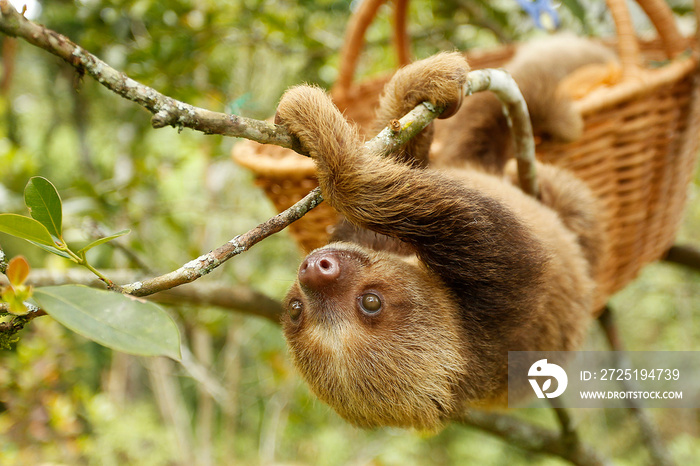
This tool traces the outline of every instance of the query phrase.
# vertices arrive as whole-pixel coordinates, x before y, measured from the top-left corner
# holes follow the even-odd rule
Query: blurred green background
[[[167,307],[180,325],[184,343],[226,390],[216,401],[208,394],[207,384],[195,381],[169,360],[140,358],[112,352],[65,329],[46,316],[30,322],[12,349],[0,351],[0,465],[58,464],[131,465],[316,464],[321,465],[564,464],[558,459],[524,452],[478,430],[454,424],[434,437],[393,429],[362,431],[350,426],[312,396],[291,367],[279,327],[261,319],[225,310],[180,305]],[[94,224],[109,232],[130,228],[133,233],[120,240],[140,261],[108,246],[96,250],[91,262],[100,269],[137,268],[141,262],[153,271],[168,272],[270,217],[274,209],[254,185],[250,174],[230,161],[232,139],[167,128],[152,130],[149,112],[109,92],[54,57],[23,42],[0,36],[2,56],[0,91],[0,211],[26,214],[22,194],[28,179],[38,174],[52,180],[63,197],[67,241],[86,241]],[[309,81],[328,88],[334,83],[346,22],[358,3],[338,0],[309,1],[255,0],[220,2],[209,0],[53,0],[28,5],[37,21],[65,35],[131,77],[177,99],[202,107],[261,119],[272,115],[279,95],[291,84]],[[613,300],[624,342],[630,350],[700,350],[700,274],[667,264],[654,264]],[[542,34],[514,0],[415,0],[410,3],[410,28],[415,56],[421,58],[444,49],[469,49],[522,40]],[[301,254],[285,232],[270,238],[202,280],[243,285],[280,299],[293,279]],[[647,464],[650,458],[640,439],[638,426],[627,410],[572,410],[584,441],[621,464]],[[653,410],[649,412],[679,464],[691,464],[700,457],[700,412],[696,410]],[[564,29],[607,36],[613,29],[603,1],[568,0],[558,7]],[[396,65],[390,45],[390,8],[386,5],[369,31],[359,77],[390,70]],[[67,269],[68,262],[2,234],[0,243],[9,257],[22,253],[34,268]],[[679,241],[700,245],[700,184],[689,186],[689,207]],[[526,409],[513,414],[551,429],[557,425],[550,409]],[[693,27],[690,1],[671,2],[683,27]],[[587,349],[606,349],[601,330],[592,327]]]

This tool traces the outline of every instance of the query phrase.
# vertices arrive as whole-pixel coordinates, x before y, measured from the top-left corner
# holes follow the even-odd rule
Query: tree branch
[[[178,128],[186,127],[201,131],[207,134],[219,134],[228,136],[241,137],[263,143],[273,144],[299,151],[300,147],[298,141],[281,128],[271,123],[223,113],[214,112],[180,102],[134,80],[111,67],[64,36],[26,19],[6,0],[0,0],[0,31],[10,36],[18,37],[57,56],[72,66],[81,74],[88,74],[105,87],[121,96],[142,106],[153,113],[152,126],[156,128],[171,126]]]
[[[25,323],[37,317],[47,315],[43,310],[30,303],[25,302],[26,307],[27,305],[28,310],[27,314],[21,316],[17,316],[25,320],[24,324]],[[0,302],[0,315],[4,314],[8,314],[10,310],[9,304],[4,302]],[[0,284],[5,285],[2,279],[0,279]],[[4,324],[0,324],[1,327]]]
[[[674,263],[688,267],[696,271],[700,271],[700,250],[692,246],[686,245],[673,245],[668,251],[663,260],[669,262]]]
[[[503,70],[492,69],[474,70],[468,74],[467,89],[466,95],[487,90],[492,91],[504,105],[504,111],[513,139],[515,157],[517,161],[519,182],[520,188],[526,193],[534,197],[539,197],[539,191],[535,160],[535,146],[532,128],[526,103],[517,85],[509,73]]]
[[[264,144],[272,144],[291,149],[303,155],[308,155],[301,147],[299,141],[282,127],[271,123],[229,114],[214,112],[178,101],[132,79],[111,67],[106,63],[83,49],[66,37],[24,18],[7,0],[0,0],[0,31],[10,36],[18,37],[59,57],[75,68],[81,74],[86,73],[108,89],[127,99],[139,104],[155,115],[152,122],[155,128],[170,126],[178,128],[186,127],[206,133],[245,138]],[[441,113],[441,109],[434,109],[429,106],[424,108],[418,105],[416,113],[411,112],[407,116],[411,115],[398,130],[384,130],[379,141],[369,142],[370,149],[380,154],[386,154],[404,144]]]
[[[595,466],[611,464],[611,461],[601,456],[594,448],[578,442],[574,445],[563,436],[557,432],[528,423],[509,415],[477,410],[470,410],[465,416],[460,419],[460,423],[489,432],[520,448],[530,451],[558,456],[576,465],[585,466]]]
[[[264,238],[281,230],[304,215],[323,200],[320,190],[316,188],[293,206],[245,234],[238,236],[219,248],[199,258],[168,274],[142,282],[138,282],[122,286],[119,291],[137,296],[144,296],[190,282],[208,273],[225,261],[245,251]],[[465,94],[469,95],[475,92],[491,90],[503,101],[513,134],[516,156],[518,162],[521,188],[525,192],[534,196],[538,195],[535,159],[534,141],[526,105],[518,87],[508,73],[502,70],[479,70],[468,73]],[[385,128],[372,139],[364,144],[371,153],[385,155],[396,150],[423,129],[444,110],[425,102],[416,107],[390,127]]]
[[[13,316],[11,320],[6,322],[0,322],[0,349],[5,349],[9,348],[11,343],[16,341],[15,334],[22,330],[27,323],[37,317],[47,315],[45,311],[25,301],[25,305],[29,311],[27,314],[18,316]],[[9,304],[0,301],[0,316],[8,315],[10,310]]]
[[[561,442],[567,446],[567,449],[575,449],[579,448],[580,440],[573,421],[567,409],[563,405],[559,399],[553,398],[548,398],[547,400],[554,412],[560,425],[560,434]]]
[[[246,138],[262,143],[273,144],[292,149],[304,155],[299,142],[283,128],[270,123],[201,109],[168,97],[114,69],[64,36],[26,19],[6,0],[0,0],[0,31],[11,36],[16,36],[61,58],[82,73],[86,73],[110,90],[142,106],[154,114],[152,125],[157,128],[167,126],[186,127],[207,133]],[[317,188],[295,205],[245,234],[237,236],[225,244],[167,274],[144,281],[131,283],[123,286],[114,285],[111,289],[136,296],[145,296],[191,282],[207,274],[230,258],[243,252],[264,238],[280,231],[320,203],[323,197]],[[470,73],[464,91],[466,95],[485,90],[492,90],[503,101],[513,134],[523,191],[537,196],[532,130],[526,106],[517,85],[507,73],[501,70],[478,70]],[[365,143],[368,150],[380,155],[392,152],[418,133],[444,110],[424,102],[399,120],[399,124],[383,130],[373,139]]]
[[[675,463],[654,424],[647,412],[636,399],[625,399],[625,403],[636,419],[639,425],[642,440],[647,447],[654,465],[665,466],[673,466]],[[613,353],[616,366],[624,368],[632,366],[624,356],[625,349],[619,334],[618,328],[611,308],[606,306],[598,319],[607,339]],[[619,380],[625,390],[632,391],[636,389],[633,385],[632,381]]]
[[[264,318],[279,325],[279,316],[284,311],[280,302],[248,287],[213,283],[199,283],[196,285],[184,286],[154,294],[148,297],[152,301],[171,304],[180,304],[184,303],[219,307],[223,309],[236,311]],[[97,288],[104,288],[104,283],[91,273],[81,268],[72,268],[61,272],[44,269],[32,269],[26,283],[35,287],[71,284],[80,284]],[[132,281],[140,274],[127,270],[111,270],[104,273],[120,282]],[[0,287],[8,284],[7,278],[0,276]],[[45,314],[32,315],[31,319]]]
[[[209,273],[227,260],[245,251],[263,239],[280,231],[293,222],[300,218],[322,201],[320,189],[316,188],[304,198],[288,209],[242,235],[237,236],[218,248],[189,262],[178,269],[162,276],[117,287],[118,291],[136,296],[145,296],[191,282]]]

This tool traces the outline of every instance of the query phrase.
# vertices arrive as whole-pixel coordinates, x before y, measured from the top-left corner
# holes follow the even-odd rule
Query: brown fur
[[[456,86],[462,86],[466,81],[466,75],[469,70],[469,66],[465,60],[455,63],[452,54],[442,53],[431,57],[431,67],[423,66],[422,62],[418,62],[407,65],[401,72],[412,75],[412,81],[392,79],[385,87],[380,100],[375,121],[373,126],[376,133],[387,126],[390,120],[403,116],[423,101],[430,101],[440,107],[449,106],[447,113],[452,114],[458,110],[462,101],[461,92],[459,97],[455,99],[454,90]],[[428,166],[428,153],[433,132],[432,124],[393,155],[395,160],[406,164],[423,167]]]
[[[571,96],[573,83],[563,86],[559,85],[574,71],[593,64],[610,64],[617,63],[614,53],[606,47],[590,40],[568,35],[561,35],[553,39],[532,42],[520,48],[511,61],[503,67],[509,71],[517,83],[528,105],[528,110],[535,134],[540,139],[570,142],[580,138],[584,122],[573,106]],[[451,167],[476,160],[480,167],[493,173],[501,173],[506,162],[512,155],[510,135],[500,101],[491,92],[483,92],[469,97],[454,118],[438,121],[435,129],[436,149],[431,163],[436,166]]]
[[[433,429],[461,414],[466,406],[503,403],[507,392],[507,351],[512,350],[573,350],[581,341],[593,310],[594,283],[590,273],[602,254],[601,226],[595,215],[595,200],[579,180],[552,167],[540,166],[541,203],[503,179],[473,168],[480,159],[470,146],[455,147],[450,158],[456,167],[471,166],[471,170],[423,168],[431,133],[425,130],[417,141],[392,157],[381,158],[366,151],[356,129],[349,125],[322,90],[301,85],[288,91],[279,103],[277,120],[298,137],[317,164],[319,181],[325,198],[355,226],[345,232],[362,243],[335,242],[308,255],[285,301],[289,313],[282,320],[292,359],[316,395],[352,423],[366,428],[384,425]],[[444,53],[405,67],[396,74],[381,101],[378,125],[401,116],[421,100],[458,107],[466,64],[458,53]],[[363,309],[363,297],[369,293],[382,299],[382,308],[376,313]],[[467,128],[480,109],[471,108],[476,114],[458,112]],[[507,155],[494,153],[500,165]],[[472,139],[459,137],[456,144]]]

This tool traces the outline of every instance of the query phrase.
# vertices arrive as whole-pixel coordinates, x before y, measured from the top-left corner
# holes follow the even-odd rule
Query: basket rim
[[[688,56],[674,59],[660,68],[652,69],[640,69],[637,75],[610,86],[601,87],[592,91],[575,103],[575,108],[584,116],[612,107],[626,101],[654,92],[658,89],[677,81],[693,72],[697,74],[700,70],[698,66],[698,58],[697,53],[692,53]]]
[[[279,152],[280,156],[272,157],[265,157],[265,148],[270,146],[249,140],[242,140],[233,145],[231,152],[232,158],[240,165],[252,171],[259,176],[267,176],[271,178],[282,179],[299,179],[311,176],[315,176],[316,170],[315,164],[311,158],[303,156],[292,150],[276,146],[272,146]]]
[[[583,116],[605,110],[630,100],[648,95],[693,73],[700,74],[700,63],[697,50],[686,55],[680,56],[655,69],[640,68],[635,76],[626,78],[614,84],[594,89],[579,100],[574,102],[575,109]],[[252,171],[259,176],[265,176],[276,179],[301,179],[315,176],[316,168],[313,160],[290,149],[262,144],[251,140],[241,140],[234,144],[231,150],[232,158],[240,165]],[[376,81],[386,81],[392,74],[382,74],[354,83],[351,89],[357,90]],[[471,52],[487,54],[499,49],[499,47],[492,49],[480,49]],[[274,156],[267,156],[265,147],[272,147],[277,152]]]

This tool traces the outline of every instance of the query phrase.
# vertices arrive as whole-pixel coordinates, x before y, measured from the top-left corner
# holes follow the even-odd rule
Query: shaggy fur
[[[317,164],[319,182],[325,197],[349,222],[336,233],[337,239],[359,240],[359,245],[340,240],[311,253],[304,261],[284,303],[289,311],[283,319],[284,332],[295,364],[315,394],[351,423],[364,427],[397,426],[433,430],[462,413],[466,406],[502,404],[507,394],[507,350],[573,350],[581,341],[593,310],[594,282],[590,276],[603,251],[602,230],[591,193],[578,179],[553,167],[539,166],[542,203],[526,195],[507,180],[510,174],[495,176],[485,172],[501,170],[510,150],[501,142],[508,137],[494,115],[492,126],[471,125],[483,110],[466,104],[476,96],[466,98],[456,117],[462,119],[450,141],[452,153],[434,167],[425,168],[432,130],[425,131],[403,150],[386,159],[367,152],[356,129],[349,125],[323,90],[302,85],[288,90],[278,106],[277,121],[298,137]],[[425,100],[457,110],[467,64],[458,53],[444,53],[402,68],[388,85],[378,113],[378,127]],[[366,296],[380,298],[382,308],[368,311],[363,303]],[[486,129],[485,153],[464,142],[482,139],[481,131]],[[551,57],[550,66],[557,67],[566,59]],[[536,107],[547,102],[527,102]],[[482,170],[473,168],[483,162]]]
[[[570,142],[579,138],[583,130],[583,120],[574,108],[569,95],[576,89],[558,85],[574,71],[596,64],[601,65],[616,64],[617,60],[614,53],[606,47],[590,40],[569,35],[561,35],[551,39],[531,42],[519,49],[513,58],[504,68],[510,72],[525,98],[536,138],[561,142]],[[510,134],[500,101],[489,91],[468,97],[455,117],[436,123],[435,137],[438,148],[434,152],[436,156],[431,162],[434,166],[453,167],[466,162],[476,161],[482,169],[494,173],[500,173],[505,163],[512,155]],[[464,148],[469,148],[466,156]]]

